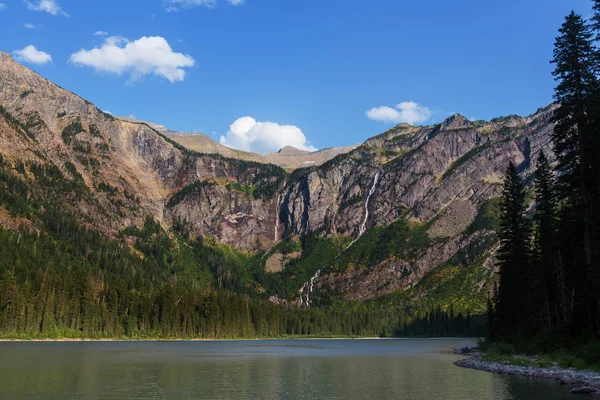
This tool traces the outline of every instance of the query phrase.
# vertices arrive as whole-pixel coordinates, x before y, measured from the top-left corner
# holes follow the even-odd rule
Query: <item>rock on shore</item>
[[[459,367],[472,369],[499,374],[532,377],[530,378],[550,379],[559,381],[562,385],[572,385],[571,393],[590,394],[594,394],[600,397],[600,373],[592,371],[570,369],[563,369],[556,367],[517,366],[498,362],[491,362],[483,360],[480,353],[476,349],[470,348],[458,348],[453,351],[456,354],[472,356],[471,357],[457,361],[453,364]]]

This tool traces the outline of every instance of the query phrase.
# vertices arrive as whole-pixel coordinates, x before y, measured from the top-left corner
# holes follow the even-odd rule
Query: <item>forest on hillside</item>
[[[110,239],[83,225],[61,205],[66,196],[80,197],[89,195],[79,176],[65,177],[58,168],[29,163],[12,164],[0,158],[0,204],[13,218],[36,223],[24,223],[19,231],[0,229],[0,338],[234,338],[304,336],[476,336],[484,334],[485,322],[481,315],[471,316],[469,311],[439,306],[413,307],[403,299],[389,299],[364,303],[335,301],[308,309],[274,304],[256,289],[257,281],[243,270],[251,261],[249,257],[199,237],[191,240],[179,234],[176,225],[173,232],[165,232],[160,224],[148,217],[142,229],[128,228],[122,234],[121,240]],[[304,240],[306,246],[314,246],[314,240]],[[135,238],[130,247],[124,237]],[[35,177],[35,186],[30,181],[30,176]]]

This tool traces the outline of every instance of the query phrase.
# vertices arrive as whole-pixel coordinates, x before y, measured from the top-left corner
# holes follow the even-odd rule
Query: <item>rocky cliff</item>
[[[511,159],[525,177],[531,177],[533,161],[540,150],[549,149],[553,106],[548,106],[527,117],[510,116],[489,121],[470,121],[457,114],[437,125],[418,127],[401,124],[353,149],[328,153],[319,160],[324,164],[297,169],[290,173],[278,166],[228,154],[204,154],[187,148],[168,137],[160,126],[114,118],[78,96],[57,86],[14,61],[6,54],[0,53],[0,156],[16,167],[23,163],[22,175],[34,183],[38,177],[32,172],[37,165],[56,167],[68,178],[78,182],[80,193],[65,193],[64,204],[92,227],[113,238],[129,226],[140,226],[147,217],[156,218],[167,231],[175,225],[193,236],[210,236],[239,250],[274,255],[274,246],[284,238],[309,235],[328,238],[345,238],[349,245],[335,260],[348,260],[343,267],[309,271],[313,277],[310,291],[326,290],[346,300],[365,300],[412,287],[435,268],[446,263],[462,251],[475,246],[486,259],[492,254],[495,238],[490,226],[477,224],[489,211],[490,202],[500,194],[503,172]],[[423,230],[428,246],[410,253],[385,253],[383,257],[367,258],[352,252],[369,238],[369,232],[391,226],[401,221]],[[307,155],[285,149],[278,157],[303,159]],[[286,264],[269,268],[276,273],[286,273]],[[481,279],[490,278],[493,262],[483,262],[489,274]],[[1,218],[0,223],[10,229],[15,225],[6,218]],[[270,257],[281,260],[303,260],[295,257]]]

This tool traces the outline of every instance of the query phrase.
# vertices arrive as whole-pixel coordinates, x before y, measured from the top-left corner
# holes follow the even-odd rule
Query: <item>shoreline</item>
[[[573,388],[569,392],[580,394],[592,394],[600,397],[600,372],[588,370],[577,370],[572,368],[564,369],[557,366],[546,367],[526,366],[519,366],[506,363],[484,360],[482,354],[474,348],[455,348],[452,353],[468,357],[454,362],[454,365],[458,367],[477,370],[492,373],[504,375],[529,377],[530,378],[552,380],[558,381],[562,385],[566,385]]]
[[[25,343],[29,342],[34,343],[69,342],[161,342],[224,342],[247,341],[284,341],[307,340],[399,340],[475,340],[478,338],[462,338],[458,337],[438,338],[426,338],[380,337],[290,337],[288,338],[248,338],[226,339],[201,338],[181,339],[174,338],[170,339],[162,338],[141,338],[137,339],[119,338],[64,338],[42,339],[19,339],[1,338],[0,343]]]

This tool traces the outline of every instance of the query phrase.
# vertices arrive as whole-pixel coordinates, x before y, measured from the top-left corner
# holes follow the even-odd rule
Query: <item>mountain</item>
[[[353,148],[327,149],[311,154],[287,147],[277,153],[260,156],[229,149],[200,134],[178,134],[158,125],[113,117],[73,93],[59,87],[11,59],[10,55],[0,52],[0,160],[5,198],[0,193],[0,225],[9,230],[44,231],[49,217],[46,203],[60,204],[60,210],[74,216],[79,223],[111,240],[127,243],[133,255],[157,257],[157,252],[143,246],[141,231],[146,239],[161,237],[169,242],[173,259],[164,265],[174,265],[194,238],[202,238],[204,245],[225,255],[229,268],[214,267],[215,282],[231,281],[235,290],[249,291],[278,303],[325,305],[339,301],[365,301],[391,295],[405,296],[418,304],[464,304],[481,311],[490,279],[494,274],[493,252],[497,241],[493,228],[504,170],[511,159],[530,184],[534,157],[543,149],[549,156],[552,104],[527,117],[512,116],[473,122],[458,114],[432,126],[399,125]],[[34,204],[27,203],[31,198],[44,200]]]
[[[119,117],[119,119],[136,123],[144,123],[168,138],[180,144],[190,150],[204,154],[218,154],[225,157],[257,162],[277,165],[287,170],[292,170],[308,166],[318,166],[328,161],[338,155],[347,153],[359,146],[338,147],[330,148],[312,152],[297,149],[290,146],[286,146],[277,152],[264,155],[230,148],[215,141],[208,136],[199,132],[195,132],[185,133],[173,131],[161,125],[153,123],[137,120],[129,117]]]

